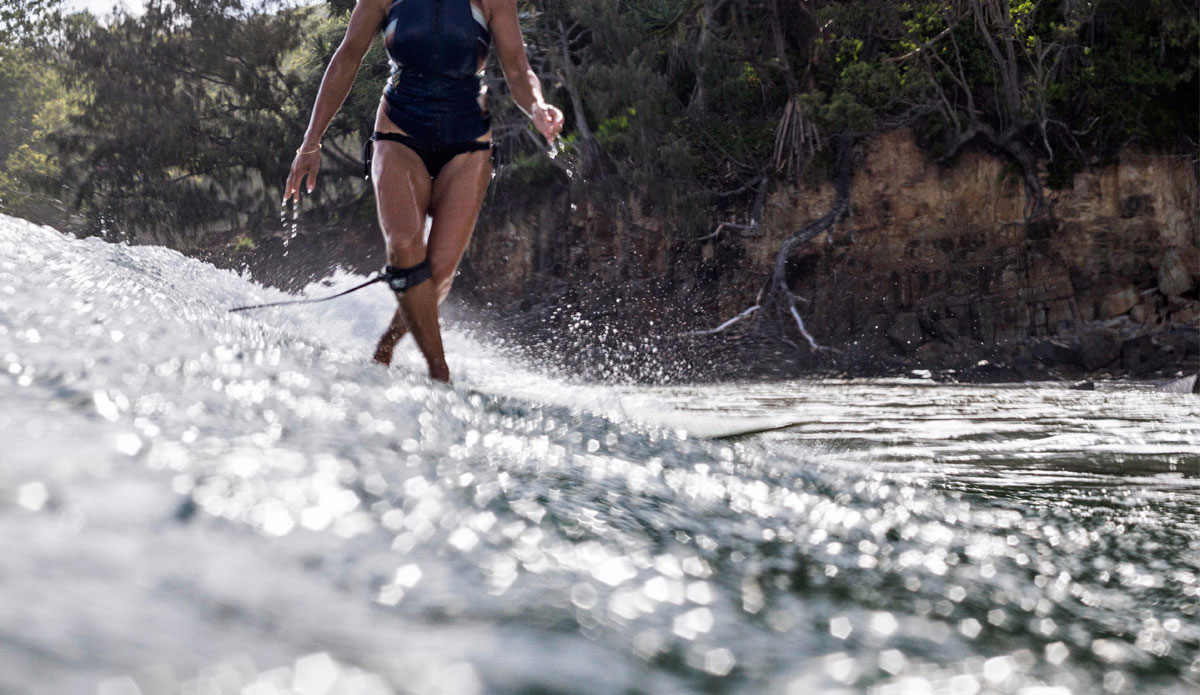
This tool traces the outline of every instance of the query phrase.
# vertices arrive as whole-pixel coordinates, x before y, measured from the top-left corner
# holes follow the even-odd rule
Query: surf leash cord
[[[378,282],[386,282],[391,289],[398,294],[402,294],[406,290],[429,279],[431,275],[428,258],[410,268],[399,268],[388,265],[374,277],[354,287],[326,297],[296,300],[291,300],[236,307],[229,309],[230,313],[270,307],[316,303],[327,301],[355,292]]]

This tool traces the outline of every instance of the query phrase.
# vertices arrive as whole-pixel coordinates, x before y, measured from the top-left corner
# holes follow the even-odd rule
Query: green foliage
[[[3,0],[0,4],[0,48],[29,47],[44,44],[60,21],[63,0]]]
[[[233,241],[233,252],[238,255],[242,255],[254,250],[257,245],[252,238],[244,234],[239,234]]]
[[[764,0],[520,0],[520,15],[531,61],[549,99],[567,112],[567,160],[583,174],[567,178],[530,135],[527,118],[512,105],[494,58],[487,71],[495,135],[510,164],[500,183],[541,193],[549,186],[575,186],[574,195],[618,196],[647,203],[685,229],[711,231],[710,219],[752,206],[762,177],[798,174],[780,151],[801,152],[801,167],[817,173],[832,168],[834,148],[895,127],[911,127],[933,156],[952,156],[973,133],[992,132],[991,147],[1030,151],[1046,183],[1067,186],[1078,169],[1110,156],[1128,142],[1195,154],[1200,96],[1200,5],[1194,0],[1036,2],[1028,0],[769,2]],[[107,26],[86,15],[61,16],[60,0],[5,0],[0,9],[0,196],[8,211],[29,201],[34,192],[69,189],[92,229],[144,238],[153,229],[157,240],[179,246],[199,245],[214,229],[222,243],[273,228],[292,152],[301,139],[326,65],[343,36],[354,0],[336,0],[298,8],[249,0],[152,0],[138,18],[118,13]],[[375,42],[348,98],[327,132],[319,200],[329,215],[372,213],[357,168],[358,144],[370,131],[388,66],[382,43]]]
[[[623,111],[606,119],[598,125],[596,132],[596,137],[601,146],[608,152],[626,152],[630,150],[631,118],[636,122],[637,109],[632,106]]]
[[[631,12],[636,16],[637,20],[649,33],[660,36],[667,36],[673,33],[686,30],[687,21],[700,7],[701,3],[696,0],[647,0],[640,2],[628,2],[624,4],[626,10]]]
[[[60,170],[49,137],[61,127],[72,106],[50,59],[52,53],[48,44],[61,20],[61,0],[6,0],[0,4],[0,211],[48,222],[58,221],[53,189]]]
[[[526,153],[517,156],[510,164],[510,171],[527,187],[536,188],[549,185],[554,182],[554,168],[542,153]]]
[[[1007,156],[1032,152],[1051,186],[1068,185],[1080,168],[1109,157],[1132,140],[1154,148],[1196,153],[1200,3],[1162,0],[1134,4],[1117,0],[1052,3],[1031,1],[966,0],[958,3],[925,2],[901,3],[840,2],[825,6],[818,15],[829,29],[815,44],[812,60],[817,88],[805,100],[825,135],[861,135],[899,125],[911,125],[934,156],[951,156],[974,137]]]
[[[0,210],[10,214],[34,218],[43,222],[57,221],[48,209],[57,207],[53,200],[54,183],[60,175],[58,160],[49,137],[64,126],[73,105],[56,72],[41,59],[40,51],[28,47],[0,46],[0,131],[6,135],[0,142]]]
[[[1152,148],[1194,149],[1197,136],[1197,104],[1200,100],[1200,12],[1195,4],[1151,0],[1136,6],[1116,0],[1098,1],[1096,20],[1089,29],[1091,41],[1079,58],[1078,69],[1065,79],[1061,90],[1055,93],[1055,105],[1069,116],[1069,122],[1087,125],[1090,119],[1096,119],[1085,137],[1092,150],[1109,155],[1130,138]]]
[[[303,87],[317,79],[307,61],[294,58],[304,47],[304,27],[313,10],[269,11],[260,5],[245,5],[239,0],[151,0],[141,17],[118,14],[107,27],[82,19],[66,27],[64,77],[80,98],[80,109],[58,141],[71,166],[65,170],[78,203],[91,221],[91,231],[142,237],[153,229],[157,240],[187,247],[198,241],[195,231],[260,225],[274,219],[295,144],[300,141],[312,97]]]

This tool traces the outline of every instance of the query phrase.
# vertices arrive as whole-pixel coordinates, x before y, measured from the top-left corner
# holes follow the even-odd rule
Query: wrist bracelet
[[[297,148],[296,153],[301,155],[314,153],[320,151],[322,147],[322,143],[318,143],[315,149],[307,151],[302,151],[302,148]]]

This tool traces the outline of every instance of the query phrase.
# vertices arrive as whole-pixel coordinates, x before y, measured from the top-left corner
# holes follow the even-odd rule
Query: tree
[[[0,210],[42,222],[60,222],[54,194],[46,195],[59,175],[58,163],[48,137],[62,126],[71,107],[52,60],[53,53],[49,44],[61,19],[61,0],[9,0],[0,6]]]
[[[1041,0],[949,0],[906,3],[880,3],[864,1],[765,0],[775,55],[790,97],[775,132],[774,166],[788,174],[819,160],[832,172],[837,194],[829,212],[801,229],[781,245],[752,314],[791,317],[802,327],[786,277],[789,258],[802,244],[835,227],[849,209],[849,181],[855,144],[876,133],[911,126],[932,156],[948,162],[968,147],[982,147],[1012,162],[1027,195],[1027,222],[1053,225],[1053,212],[1044,187],[1069,185],[1071,172],[1111,156],[1131,140],[1195,155],[1200,84],[1196,46],[1200,39],[1200,3],[1159,0],[1135,5],[1114,0],[1045,2]],[[728,0],[736,6],[750,6],[757,0]],[[778,312],[759,311],[772,305]]]
[[[152,0],[139,18],[119,13],[107,27],[91,21],[74,21],[66,27],[66,74],[70,87],[83,97],[80,112],[72,117],[72,127],[57,138],[64,154],[71,162],[69,184],[76,192],[74,201],[90,219],[89,231],[185,246],[195,245],[193,232],[216,227],[254,227],[274,218],[294,143],[299,142],[310,103],[304,103],[302,84],[313,79],[302,66],[286,63],[301,47],[306,10],[274,12],[236,0]]]
[[[68,95],[55,70],[41,59],[37,50],[20,46],[0,46],[0,134],[0,212],[29,218],[42,223],[61,223],[61,206],[56,202],[56,184],[60,171],[51,138],[52,134],[64,126],[72,107]]]
[[[52,33],[53,29],[61,20],[63,0],[6,0],[0,7],[0,47],[12,48],[18,46],[30,47],[43,44]]]

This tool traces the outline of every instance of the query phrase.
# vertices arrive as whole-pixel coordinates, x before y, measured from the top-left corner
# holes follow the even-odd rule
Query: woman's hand
[[[532,110],[532,119],[536,128],[546,139],[548,143],[552,143],[563,127],[563,114],[556,106],[545,104],[535,104]]]
[[[285,186],[284,205],[292,197],[299,203],[300,189],[303,181],[307,178],[307,192],[311,194],[315,187],[316,177],[320,167],[321,158],[320,153],[320,145],[306,149],[303,147],[297,151],[291,167],[290,173]]]

